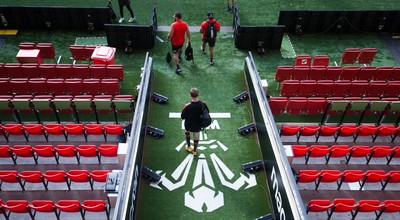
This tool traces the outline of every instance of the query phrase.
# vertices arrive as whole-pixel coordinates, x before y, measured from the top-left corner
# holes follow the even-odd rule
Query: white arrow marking
[[[210,117],[213,118],[231,118],[231,113],[210,113]],[[181,113],[179,112],[170,112],[169,114],[169,118],[177,118],[181,119]]]
[[[217,141],[217,142],[224,151],[227,151],[228,149],[226,146],[219,141]]]
[[[174,184],[170,180],[166,178],[166,174],[163,174],[159,182],[153,185],[150,185],[156,188],[161,188],[157,185],[161,183],[170,191],[172,191],[181,187],[185,185],[186,183],[190,168],[192,164],[193,160],[193,156],[192,154],[188,154],[188,155],[185,159],[177,168],[173,173],[171,176],[176,180],[182,175],[182,179],[178,182]],[[161,173],[163,171],[156,171],[157,173]],[[184,172],[183,176],[182,172]],[[186,168],[185,170],[183,169]]]
[[[222,185],[223,185],[237,191],[238,190],[246,183],[248,183],[248,185],[246,189],[254,186],[257,184],[256,179],[254,174],[249,174],[248,173],[249,177],[248,179],[244,174],[240,173],[240,178],[239,178],[233,183],[228,182],[225,178],[223,174],[224,173],[230,181],[232,179],[234,175],[230,169],[214,154],[211,154],[210,156],[212,160],[214,166]]]
[[[198,212],[203,212],[202,208],[204,204],[205,204],[207,208],[206,212],[211,212],[223,206],[224,204],[224,197],[222,192],[218,190],[218,195],[215,196],[216,192],[210,189],[205,186],[201,186],[201,187],[193,192],[193,196],[191,196],[188,191],[185,194],[185,206],[186,206]]]
[[[185,146],[186,142],[187,141],[183,141],[182,143],[178,145],[175,149],[179,152],[181,149],[181,148]]]
[[[205,145],[209,145],[215,142],[217,140],[211,140],[209,141],[199,141],[199,144]],[[186,144],[186,141],[184,141],[178,145],[175,149],[179,152]],[[191,140],[191,144],[193,144],[193,140]]]
[[[206,160],[204,159],[206,158],[204,154],[200,154],[196,169],[195,176],[193,184],[193,189],[202,184],[202,180],[204,176],[205,184],[214,188],[215,188],[210,171]]]

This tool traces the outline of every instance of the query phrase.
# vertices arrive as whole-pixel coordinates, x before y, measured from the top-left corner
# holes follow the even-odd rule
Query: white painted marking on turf
[[[211,118],[231,118],[231,113],[210,113]],[[170,112],[169,114],[169,118],[179,118],[180,120],[181,116],[181,113],[179,112]]]
[[[221,148],[225,151],[229,150],[228,149],[226,146],[219,141],[217,141],[217,142]]]
[[[189,192],[185,192],[185,206],[186,206],[198,212],[203,212],[202,208],[204,204],[205,204],[207,208],[206,212],[211,212],[223,206],[224,206],[224,197],[222,192],[218,190],[218,194],[216,196],[216,192],[209,188],[205,186],[201,186],[201,187],[193,192],[193,196],[191,196]]]
[[[179,180],[178,179],[182,174],[184,169],[188,167],[187,165],[190,164],[190,166],[193,160],[193,156],[192,156],[189,154],[176,169],[171,175],[175,180]]]
[[[210,155],[210,156],[214,165],[216,169],[216,170],[220,170],[217,168],[221,168],[223,172],[228,178],[230,181],[234,176],[234,175],[232,171],[222,162],[220,158],[214,154],[214,153]]]
[[[160,41],[162,44],[164,41],[164,40],[158,36],[156,34],[156,39]]]
[[[193,184],[193,189],[202,184],[202,180],[204,176],[204,181],[207,185],[212,187],[215,188],[210,171],[206,160],[205,159],[205,155],[203,154],[201,154],[198,161],[196,169],[195,176]]]
[[[183,148],[186,143],[186,141],[183,141],[182,143],[178,145],[175,149],[179,152],[182,148],[182,146]]]

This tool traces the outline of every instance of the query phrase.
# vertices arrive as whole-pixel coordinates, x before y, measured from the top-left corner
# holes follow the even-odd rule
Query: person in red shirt
[[[214,48],[216,41],[217,34],[220,30],[220,23],[214,19],[214,15],[212,12],[208,12],[207,15],[208,16],[208,20],[203,22],[201,25],[200,29],[200,33],[202,33],[202,38],[203,44],[201,45],[201,49],[204,54],[207,42],[209,46],[210,58],[210,65],[214,65]],[[212,29],[210,25],[213,25],[213,31]],[[209,32],[214,32],[212,33],[207,33]]]
[[[182,48],[185,42],[185,34],[188,39],[189,44],[190,42],[190,32],[187,23],[182,20],[182,16],[180,12],[175,12],[174,15],[174,22],[171,26],[171,28],[168,34],[167,39],[171,39],[172,49],[176,66],[176,70],[175,73],[178,74],[181,72],[180,66],[179,65],[181,60]]]

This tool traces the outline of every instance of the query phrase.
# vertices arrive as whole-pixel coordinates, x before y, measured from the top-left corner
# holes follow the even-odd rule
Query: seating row
[[[54,146],[52,145],[41,144],[33,147],[30,145],[14,145],[12,148],[8,145],[0,145],[0,158],[11,158],[14,164],[17,165],[17,157],[27,158],[31,158],[35,161],[35,165],[39,163],[39,157],[54,158],[58,165],[60,157],[74,157],[77,159],[77,163],[80,164],[81,157],[97,157],[100,165],[101,163],[101,157],[117,157],[118,146],[115,144],[102,144],[98,147],[92,144],[88,145],[80,145],[76,147],[73,145],[66,145],[66,144]]]
[[[98,100],[112,100],[110,101],[119,100],[129,100],[133,101],[133,99],[134,99],[132,95],[74,95],[54,95],[56,96],[50,95],[0,95],[0,99],[1,101],[8,100],[10,101],[15,100],[49,100],[47,101],[53,100],[64,99],[68,99],[72,101],[81,99]]]
[[[0,81],[0,85],[2,89],[0,95],[26,95],[30,94],[35,95],[47,95],[45,94],[54,95],[80,95],[85,94],[96,95],[100,94],[111,95],[116,95],[120,94],[120,82],[116,79],[83,79],[85,80],[79,79],[42,79],[28,80],[24,79],[18,80],[13,79],[8,81]]]
[[[7,64],[0,63],[0,78],[44,78],[49,79],[60,78],[64,79],[75,78],[79,78],[83,79],[90,78],[95,78],[100,79],[107,78],[123,80],[124,78],[124,74],[123,65],[119,64],[106,65],[102,64],[78,64],[74,65],[70,64],[42,64],[28,63],[24,64],[16,63],[5,63]]]
[[[295,65],[293,66],[303,66],[307,67],[314,66],[323,66],[325,67],[329,65],[329,56],[327,55],[316,55],[313,57],[309,55],[297,55],[295,59]]]
[[[69,48],[69,49],[71,53],[72,57],[75,61],[80,60],[90,60],[93,53],[97,46],[83,45],[71,45]]]
[[[358,67],[356,66],[349,66],[345,67],[337,66],[314,66],[310,67],[300,66],[278,66],[276,70],[274,78],[276,82],[282,82],[285,80],[307,80],[305,79],[314,80],[379,80],[388,80],[392,81],[396,80],[400,80],[400,67],[384,66],[377,67],[367,66]]]
[[[54,47],[52,43],[40,43],[36,44],[31,42],[21,42],[19,45],[19,49],[39,49],[40,51],[41,57],[45,59],[55,59],[55,55],[56,56]]]
[[[366,96],[371,97],[400,97],[400,81],[372,81],[358,80],[354,81],[344,80],[333,81],[319,80],[318,81],[312,80],[284,80],[282,86],[280,89],[280,96],[290,97],[297,96],[307,97],[311,96],[322,97],[327,97],[331,96],[338,97],[344,97],[348,96],[355,97],[362,97]]]
[[[332,215],[337,212],[339,213],[350,212],[352,217],[352,220],[355,219],[358,213],[373,213],[376,215],[374,219],[379,220],[384,213],[395,213],[400,211],[400,200],[384,200],[382,203],[378,200],[361,200],[356,203],[354,199],[350,198],[338,198],[334,199],[332,203],[328,200],[312,200],[307,204],[306,211],[307,213],[312,212],[327,212],[327,220],[331,219]]]
[[[67,172],[63,170],[48,170],[43,173],[40,171],[23,171],[19,174],[16,170],[0,170],[0,186],[3,182],[10,183],[18,183],[24,192],[26,183],[42,183],[45,189],[48,190],[48,186],[50,182],[56,183],[60,183],[65,182],[70,191],[72,182],[83,183],[89,183],[92,191],[93,189],[93,182],[106,182],[107,176],[110,171],[108,170],[93,170],[91,173],[87,170],[71,170]]]
[[[269,105],[273,114],[281,114],[285,113],[290,114],[301,114],[310,115],[323,114],[327,110],[328,104],[330,111],[326,112],[329,114],[335,114],[339,111],[343,112],[347,109],[350,114],[353,111],[361,112],[365,110],[374,113],[381,112],[385,112],[385,110],[387,114],[397,114],[400,110],[400,98],[383,98],[363,97],[365,98],[357,97],[330,97],[326,98],[318,97],[293,97],[289,98],[285,97],[271,97],[269,100]]]
[[[0,129],[1,133],[5,138],[8,143],[10,135],[24,136],[25,140],[29,143],[29,135],[43,135],[47,142],[49,139],[49,135],[63,135],[68,143],[68,137],[71,135],[82,135],[85,139],[86,143],[88,135],[100,135],[104,136],[105,141],[107,141],[107,135],[125,135],[123,131],[122,125],[110,124],[106,125],[98,124],[85,124],[87,125],[79,124],[64,124],[66,125],[58,124],[48,124],[44,125],[40,124],[24,124],[26,125],[18,124],[6,124],[4,125],[0,125]]]
[[[392,125],[383,125],[379,126],[371,125],[362,125],[358,126],[354,125],[328,126],[323,125],[321,126],[290,126],[284,125],[280,130],[280,136],[296,136],[298,142],[301,136],[316,136],[315,142],[318,142],[320,136],[330,136],[334,137],[335,143],[339,137],[352,137],[354,143],[358,137],[364,136],[368,136],[372,137],[372,143],[379,137],[383,137],[387,136],[391,137],[391,142],[393,143],[397,136],[400,136],[400,127],[396,127]]]
[[[364,172],[361,170],[346,170],[342,172],[338,170],[322,170],[319,172],[316,170],[299,170],[299,171],[296,177],[296,183],[315,183],[315,190],[317,190],[321,182],[328,183],[336,183],[339,191],[343,183],[349,183],[358,182],[360,186],[359,190],[362,190],[366,183],[381,183],[382,187],[381,190],[384,190],[389,183],[400,183],[400,170],[392,170],[386,173],[384,170],[368,170]]]
[[[377,52],[378,52],[376,48],[364,48],[361,50],[358,48],[346,48],[342,55],[341,62],[341,64],[353,64],[356,62],[358,62],[360,64],[371,64]]]
[[[9,200],[4,203],[0,198],[0,210],[3,214],[6,219],[9,220],[11,213],[28,213],[31,219],[34,220],[37,212],[42,213],[54,213],[57,220],[61,220],[61,212],[76,213],[80,213],[83,220],[84,220],[86,216],[86,212],[105,212],[108,220],[109,220],[110,210],[111,208],[107,202],[103,200],[84,200],[82,204],[79,200],[60,200],[56,203],[52,200],[33,200],[31,204],[26,200]]]
[[[362,145],[355,145],[351,147],[347,145],[332,145],[330,148],[326,145],[313,145],[309,147],[306,145],[293,145],[292,149],[294,157],[305,157],[305,164],[307,164],[310,158],[314,158],[325,157],[325,164],[328,164],[331,158],[340,158],[344,157],[346,160],[346,164],[350,163],[351,158],[366,158],[366,164],[368,165],[373,158],[386,158],[386,164],[389,165],[393,158],[400,158],[400,146],[393,147],[382,145],[384,146],[379,145],[371,147]]]

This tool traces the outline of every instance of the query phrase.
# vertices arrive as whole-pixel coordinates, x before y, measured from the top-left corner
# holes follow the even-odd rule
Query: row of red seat
[[[29,142],[29,135],[43,135],[47,142],[49,139],[49,135],[63,135],[68,142],[68,135],[82,135],[85,139],[87,143],[87,135],[100,135],[104,136],[105,141],[107,141],[107,135],[124,135],[123,129],[122,125],[114,124],[103,125],[101,124],[85,124],[87,125],[79,124],[64,124],[66,125],[58,124],[48,124],[44,125],[40,124],[28,124],[24,125],[20,124],[7,124],[3,125],[0,125],[0,129],[1,133],[5,138],[8,143],[10,135],[24,136],[27,142]]]
[[[332,145],[330,148],[326,145],[313,145],[309,147],[306,145],[293,145],[292,149],[294,157],[305,157],[305,163],[307,164],[310,158],[316,158],[325,157],[325,164],[328,164],[331,158],[340,158],[345,157],[347,165],[352,158],[366,158],[366,164],[368,165],[373,158],[386,158],[386,164],[389,165],[393,158],[400,158],[400,146],[391,147],[385,145],[383,146],[379,145],[371,147],[363,145],[355,145],[351,147],[347,145]]]
[[[312,212],[327,212],[328,216],[327,217],[328,220],[332,217],[333,213],[341,213],[350,212],[352,219],[355,219],[358,213],[375,213],[376,216],[372,217],[370,215],[370,219],[374,219],[379,220],[384,213],[395,213],[400,211],[400,200],[384,200],[382,203],[378,200],[361,200],[356,203],[354,199],[350,198],[336,198],[331,204],[330,200],[311,200],[307,205],[306,209],[307,213]]]
[[[287,97],[299,96],[306,97],[312,96],[321,97],[335,96],[336,97],[344,97],[348,96],[355,97],[361,97],[365,96],[372,97],[400,97],[400,81],[372,81],[358,80],[354,81],[344,80],[333,81],[329,80],[317,80],[319,81],[311,80],[284,80],[282,86],[280,89],[280,95]]]
[[[400,109],[400,98],[389,98],[367,97],[362,98],[360,97],[330,97],[326,98],[320,97],[293,97],[289,98],[285,97],[271,97],[269,100],[269,105],[273,114],[281,114],[285,113],[290,114],[301,114],[310,115],[323,114],[326,110],[329,103],[340,101],[341,102],[343,101],[348,102],[348,106],[345,105],[343,111],[348,107],[349,113],[352,113],[352,111],[360,111],[360,109],[355,110],[353,109],[357,106],[352,104],[362,102],[364,101],[367,102],[363,110],[372,111],[370,112],[375,113],[381,111],[386,111],[387,114],[397,114]],[[329,114],[336,114],[334,110],[326,112]]]
[[[30,145],[15,145],[11,147],[8,145],[0,145],[0,158],[11,158],[16,166],[18,157],[27,158],[33,158],[33,159],[37,165],[40,157],[50,158],[54,158],[58,165],[60,157],[69,157],[67,158],[76,157],[78,164],[80,164],[80,157],[97,157],[100,165],[101,163],[101,157],[117,157],[118,145],[114,144],[102,144],[98,147],[92,144],[88,145],[80,145],[76,147],[73,145],[66,145],[66,144],[54,146],[52,145],[41,144],[33,147]]]
[[[280,136],[296,136],[298,142],[301,136],[315,136],[317,143],[320,136],[330,136],[334,137],[335,143],[339,137],[353,137],[354,142],[361,136],[368,136],[372,137],[372,143],[377,139],[375,138],[382,136],[382,137],[387,136],[391,137],[393,143],[398,135],[400,135],[400,126],[396,127],[392,125],[383,125],[379,126],[371,125],[362,125],[358,126],[354,125],[328,126],[288,126],[284,125],[280,130]]]
[[[341,64],[352,64],[356,62],[358,62],[360,64],[371,64],[377,52],[378,52],[376,48],[364,48],[361,50],[358,48],[346,48],[342,55],[341,62]]]
[[[71,45],[69,48],[70,51],[73,59],[76,60],[90,60],[93,53],[97,46],[83,45]]]
[[[44,174],[40,171],[22,171],[19,175],[18,171],[12,170],[0,170],[0,181],[8,183],[18,183],[23,191],[25,191],[25,186],[27,182],[32,183],[42,183],[45,189],[48,190],[49,182],[57,183],[64,182],[67,184],[68,190],[71,190],[71,182],[84,183],[89,183],[92,191],[93,189],[93,182],[106,182],[107,176],[110,171],[108,170],[93,170],[91,173],[87,170],[71,170],[67,172],[63,170],[47,170]]]
[[[109,220],[110,210],[111,208],[107,202],[103,200],[84,200],[82,204],[79,200],[60,200],[56,203],[52,200],[33,200],[31,204],[26,200],[9,200],[4,203],[0,198],[0,212],[2,212],[6,219],[10,219],[11,213],[28,213],[32,220],[36,219],[35,218],[36,212],[47,213],[54,213],[57,220],[61,220],[60,219],[61,212],[74,213],[80,213],[83,220],[86,218],[87,212],[105,212],[108,220]]]
[[[278,66],[275,75],[274,80],[277,82],[282,82],[285,80],[307,80],[305,79],[314,80],[379,80],[400,80],[400,67],[384,66],[379,67],[365,66],[362,67],[352,66],[343,67],[339,66],[326,66],[328,67],[320,66],[305,67],[303,66]]]
[[[366,183],[381,183],[382,185],[381,191],[385,189],[388,183],[400,183],[400,170],[392,170],[388,172],[381,170],[369,170],[365,171],[359,170],[346,170],[342,172],[338,170],[323,170],[319,171],[315,170],[299,170],[296,179],[296,183],[315,183],[315,190],[317,190],[321,182],[328,183],[333,183],[333,182],[337,184],[337,190],[341,190],[340,189],[343,183],[348,183],[359,182],[360,186],[359,190],[362,190]]]
[[[55,55],[56,56],[54,47],[52,43],[40,43],[36,44],[32,42],[21,42],[19,45],[19,49],[39,49],[40,51],[41,57],[45,59],[55,59]]]
[[[295,59],[295,65],[293,66],[301,66],[305,67],[316,66],[323,66],[325,67],[329,65],[329,56],[327,55],[314,55],[314,57],[313,57],[309,55],[297,55]]]
[[[67,99],[71,101],[83,99],[94,100],[112,100],[110,101],[119,100],[129,100],[133,101],[133,96],[131,95],[54,95],[56,96],[50,95],[0,95],[0,100],[10,100],[8,101],[17,100],[52,100]]]
[[[118,79],[83,79],[43,79],[39,78],[34,80],[20,79],[21,80],[13,79],[8,81],[6,80],[0,81],[0,86],[1,88],[0,95],[25,95],[29,94],[38,95],[64,95],[68,94],[73,95],[80,95],[85,94],[96,95],[101,94],[112,95],[116,95],[120,94],[120,84]]]
[[[39,64],[29,63],[25,64],[15,63],[5,63],[7,64],[0,63],[0,78],[44,78],[48,79],[59,78],[65,79],[72,78],[79,78],[83,79],[88,78],[95,78],[100,79],[107,78],[123,80],[124,78],[124,74],[123,65],[119,64],[106,65],[102,64],[79,64],[75,65],[69,64]]]

